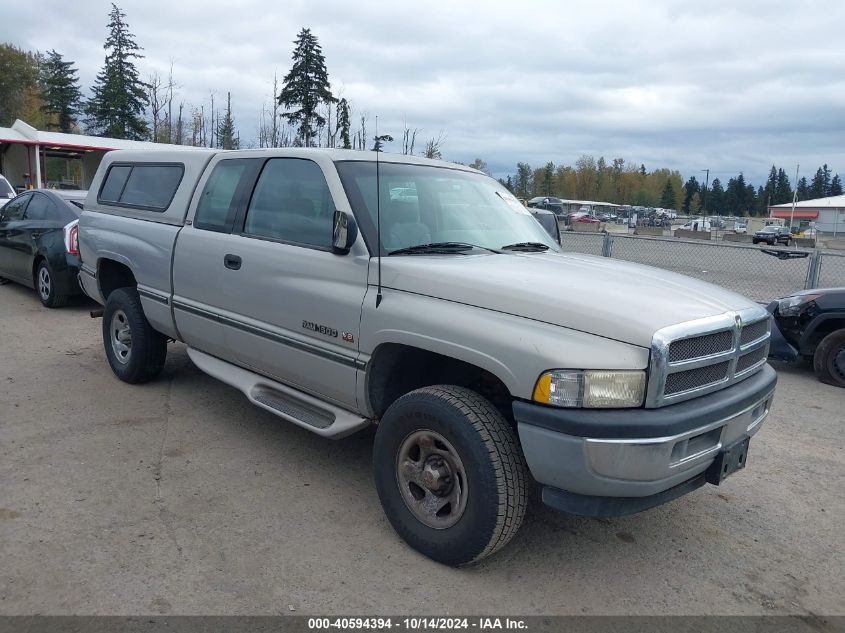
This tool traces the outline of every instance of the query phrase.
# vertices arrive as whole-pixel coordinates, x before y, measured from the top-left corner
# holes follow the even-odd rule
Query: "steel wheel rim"
[[[459,454],[444,436],[432,430],[418,430],[407,436],[397,452],[396,477],[401,496],[410,512],[423,524],[434,529],[444,529],[454,526],[461,518],[466,508],[468,493],[466,472]]]
[[[112,348],[114,355],[119,362],[123,364],[128,363],[131,355],[132,339],[131,328],[125,313],[121,310],[116,310],[112,317],[110,324],[110,339]]]
[[[51,280],[49,272],[45,265],[39,268],[38,277],[38,290],[41,297],[45,300],[49,299],[51,288]]]
[[[845,379],[845,346],[841,346],[836,352],[833,356],[832,368],[838,375],[841,379]]]

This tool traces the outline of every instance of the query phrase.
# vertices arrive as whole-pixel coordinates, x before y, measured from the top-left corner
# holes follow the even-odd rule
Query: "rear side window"
[[[25,219],[34,221],[53,220],[59,219],[59,214],[54,204],[47,196],[39,194],[33,194],[32,199],[26,210]]]
[[[126,166],[116,165],[109,168],[107,175],[101,189],[99,199],[101,201],[115,203],[119,202],[121,194],[132,167]]]
[[[146,209],[161,212],[168,208],[182,179],[184,168],[181,164],[141,164],[125,165],[115,164],[110,167],[100,191],[98,201],[120,206]]]
[[[215,167],[204,189],[196,211],[193,224],[197,228],[220,232],[227,232],[231,230],[238,207],[239,198],[238,189],[242,182],[244,174],[256,163],[256,159],[245,159],[243,160],[222,160]]]
[[[33,194],[27,194],[21,196],[10,202],[0,211],[0,221],[5,222],[19,221],[19,220],[23,219],[24,211]]]

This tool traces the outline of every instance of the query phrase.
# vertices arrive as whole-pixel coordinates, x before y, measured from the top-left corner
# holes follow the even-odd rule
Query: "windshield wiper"
[[[549,249],[548,245],[538,242],[522,242],[503,246],[500,250],[507,250],[525,252],[543,252]]]
[[[493,249],[468,243],[456,242],[435,242],[437,243],[420,244],[399,249],[388,252],[388,255],[407,254],[452,254],[459,253],[476,248],[478,248],[492,252],[498,252]]]

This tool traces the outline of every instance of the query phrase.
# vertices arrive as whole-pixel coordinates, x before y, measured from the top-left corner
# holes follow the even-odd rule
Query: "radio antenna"
[[[381,268],[382,250],[380,212],[380,183],[379,160],[380,149],[378,138],[378,117],[376,114],[375,121],[375,127],[376,145],[375,149],[376,157],[376,184],[377,194],[376,198],[377,214],[377,264],[378,286],[375,307],[378,308],[382,300],[382,272]]]

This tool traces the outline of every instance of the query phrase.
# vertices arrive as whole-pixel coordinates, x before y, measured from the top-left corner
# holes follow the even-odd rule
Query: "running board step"
[[[307,394],[227,362],[194,349],[188,348],[188,355],[199,369],[217,379],[242,391],[252,403],[282,418],[322,436],[338,440],[372,424],[370,420],[344,409],[334,406]]]

